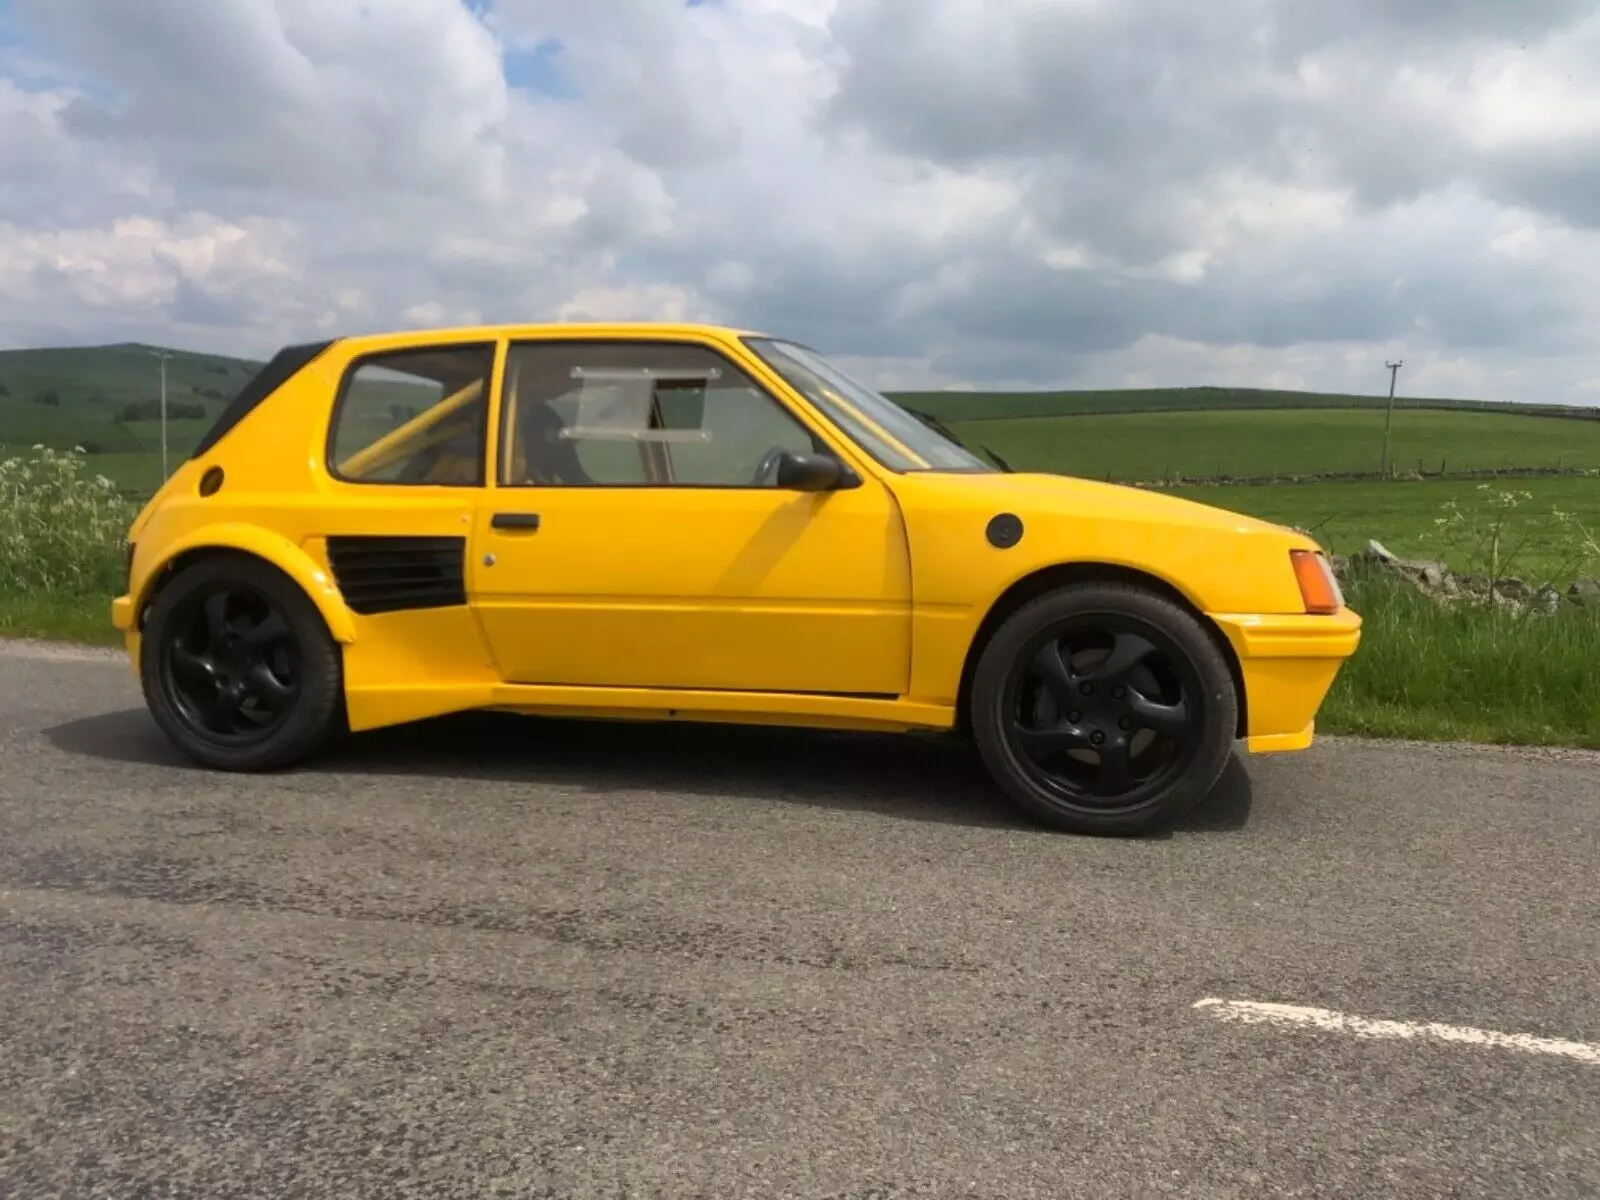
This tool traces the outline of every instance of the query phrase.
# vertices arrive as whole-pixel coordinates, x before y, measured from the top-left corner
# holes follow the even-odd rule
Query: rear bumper
[[[1213,619],[1228,638],[1240,663],[1246,716],[1245,749],[1253,755],[1302,751],[1313,743],[1317,715],[1340,669],[1359,647],[1362,623],[1359,615],[1347,609],[1329,616],[1291,615],[1214,615]]]

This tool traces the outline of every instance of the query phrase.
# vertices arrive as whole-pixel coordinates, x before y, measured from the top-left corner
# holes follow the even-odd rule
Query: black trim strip
[[[283,348],[251,378],[222,411],[212,426],[202,438],[191,456],[191,461],[209,452],[237,425],[250,413],[300,371],[323,354],[335,343],[331,340],[292,345]]]

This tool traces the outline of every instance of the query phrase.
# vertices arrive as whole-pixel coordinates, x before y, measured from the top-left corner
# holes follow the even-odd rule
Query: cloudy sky
[[[1600,403],[1600,6],[1588,0],[0,0],[0,346],[136,340],[260,355],[288,340],[393,327],[507,320],[692,317],[759,327],[849,359],[883,386],[1100,386],[1211,383],[1384,391],[1386,357],[1404,356],[1404,392]]]

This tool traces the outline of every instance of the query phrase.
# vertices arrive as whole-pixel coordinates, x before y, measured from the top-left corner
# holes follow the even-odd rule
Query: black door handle
[[[540,515],[535,513],[522,513],[500,512],[493,515],[491,523],[493,528],[500,529],[516,529],[537,530],[540,526]]]

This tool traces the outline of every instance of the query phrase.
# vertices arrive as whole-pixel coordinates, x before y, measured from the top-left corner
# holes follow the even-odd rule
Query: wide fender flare
[[[250,554],[278,568],[302,589],[317,607],[336,643],[349,644],[356,640],[354,616],[344,600],[333,578],[304,548],[282,535],[251,525],[227,523],[203,526],[179,538],[167,547],[161,561],[150,568],[134,608],[137,613],[152,587],[169,565],[184,556],[202,551],[229,550]]]
[[[1141,583],[1167,592],[1198,614],[1208,615],[1207,597],[1160,566],[1138,556],[1106,552],[1082,558],[1053,559],[1048,557],[1020,566],[1004,577],[1002,585],[994,589],[975,607],[981,623],[1004,604],[1008,597],[1036,580],[1053,576],[1081,579],[1111,578]]]

